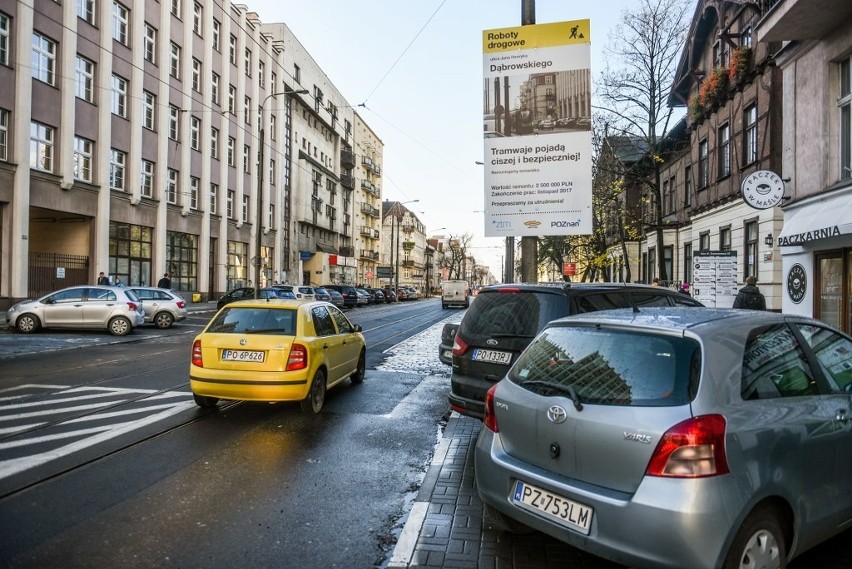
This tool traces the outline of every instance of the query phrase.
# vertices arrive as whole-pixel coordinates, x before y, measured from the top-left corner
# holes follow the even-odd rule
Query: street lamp
[[[392,281],[394,290],[393,290],[395,298],[399,287],[398,281],[399,261],[399,220],[397,218],[397,211],[398,207],[406,204],[419,202],[419,199],[402,202],[397,202],[391,209],[392,216],[391,247],[391,267],[394,271]],[[394,267],[394,222],[396,222],[396,264]]]
[[[281,92],[271,93],[264,98],[258,107],[259,127],[259,159],[257,181],[257,207],[255,224],[256,226],[256,246],[254,299],[260,298],[262,259],[261,255],[262,243],[262,238],[263,196],[263,184],[265,165],[264,149],[265,145],[265,126],[263,112],[264,105],[268,99],[280,95],[305,94],[309,93],[307,89],[301,89],[297,90],[285,90]]]

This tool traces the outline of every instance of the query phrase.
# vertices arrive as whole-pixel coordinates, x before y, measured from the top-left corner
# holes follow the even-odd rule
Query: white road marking
[[[47,389],[58,390],[67,389],[71,386],[60,385],[30,384],[21,385],[2,389],[0,389],[0,393],[3,393],[28,389]],[[10,397],[0,397],[0,401],[10,399],[19,399],[28,395],[18,395]]]

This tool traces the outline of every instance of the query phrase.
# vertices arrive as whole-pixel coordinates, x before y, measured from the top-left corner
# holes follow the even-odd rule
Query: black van
[[[652,306],[684,306],[699,307],[704,305],[689,296],[665,287],[622,283],[560,283],[556,284],[507,284],[482,287],[464,316],[455,335],[443,334],[439,354],[447,354],[452,350],[452,370],[451,391],[448,397],[451,408],[461,414],[480,418],[484,418],[484,401],[487,390],[496,382],[503,378],[510,366],[544,326],[552,320],[570,315],[609,309],[632,307],[639,309]]]

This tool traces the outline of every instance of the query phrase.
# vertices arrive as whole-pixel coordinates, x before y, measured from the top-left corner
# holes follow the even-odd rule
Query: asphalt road
[[[329,392],[325,408],[319,416],[305,416],[295,404],[226,403],[213,412],[195,407],[186,385],[190,342],[209,315],[196,315],[169,331],[144,329],[117,343],[100,333],[61,332],[37,335],[40,351],[3,360],[0,384],[0,567],[380,567],[387,557],[434,448],[442,421],[447,417],[445,381],[412,368],[406,373],[375,370],[385,358],[383,350],[447,317],[435,300],[351,310],[349,316],[364,327],[368,348],[368,377],[362,385],[344,384]],[[15,335],[16,342],[31,338]]]

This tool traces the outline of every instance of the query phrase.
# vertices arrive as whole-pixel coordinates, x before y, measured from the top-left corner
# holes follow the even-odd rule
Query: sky
[[[250,11],[257,12],[263,23],[285,22],[344,97],[384,142],[382,185],[383,200],[420,201],[406,205],[426,226],[427,234],[459,235],[470,233],[473,237],[468,250],[500,280],[505,240],[499,237],[484,238],[484,200],[483,161],[482,96],[483,67],[482,30],[521,25],[521,0],[312,0],[243,0]],[[584,19],[591,20],[592,77],[594,82],[605,62],[603,47],[625,8],[635,8],[636,0],[618,0],[575,2],[564,0],[536,0],[535,5],[536,24]]]

